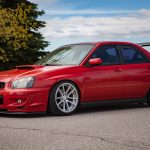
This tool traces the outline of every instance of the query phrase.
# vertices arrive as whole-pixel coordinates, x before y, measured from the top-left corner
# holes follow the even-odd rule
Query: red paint
[[[42,66],[32,65],[18,66],[17,69],[0,72],[0,82],[5,82],[6,84],[4,89],[0,89],[0,93],[4,98],[4,103],[0,105],[0,109],[6,109],[10,112],[46,112],[49,94],[53,86],[58,82],[64,80],[70,80],[74,82],[78,87],[80,91],[80,101],[83,102],[102,100],[120,99],[133,98],[141,98],[145,97],[150,87],[150,62],[138,64],[121,64],[104,66],[98,65],[100,66],[85,66],[85,64],[88,60],[93,52],[99,47],[110,44],[112,45],[114,44],[131,45],[137,48],[150,60],[150,53],[141,47],[137,45],[131,43],[125,42],[100,42],[96,43],[96,47],[91,51],[81,63],[80,65],[74,66]],[[14,80],[30,76],[35,76],[35,81],[32,88],[26,89],[12,89],[11,84]],[[17,103],[18,98],[22,100],[22,103]],[[98,59],[91,63],[98,63]]]
[[[90,59],[89,62],[90,65],[98,65],[102,64],[102,59],[98,58],[92,58],[94,59]]]

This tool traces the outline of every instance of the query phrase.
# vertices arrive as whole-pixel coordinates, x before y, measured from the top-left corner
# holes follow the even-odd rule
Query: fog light
[[[18,104],[22,103],[22,99],[18,99],[17,102]]]

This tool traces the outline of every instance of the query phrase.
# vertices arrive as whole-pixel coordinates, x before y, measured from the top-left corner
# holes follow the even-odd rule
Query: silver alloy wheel
[[[62,83],[57,89],[55,95],[55,100],[56,104],[59,109],[60,110],[65,113],[69,113],[75,110],[77,106],[79,101],[79,97],[78,92],[76,88],[73,84],[69,83]]]

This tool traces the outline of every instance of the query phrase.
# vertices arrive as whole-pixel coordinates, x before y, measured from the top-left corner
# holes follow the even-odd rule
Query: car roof
[[[116,41],[101,41],[99,42],[86,42],[80,43],[68,44],[69,45],[79,45],[82,44],[80,45],[85,44],[92,44],[96,45],[101,44],[134,44],[130,42]],[[65,44],[65,46],[66,46],[66,45]]]

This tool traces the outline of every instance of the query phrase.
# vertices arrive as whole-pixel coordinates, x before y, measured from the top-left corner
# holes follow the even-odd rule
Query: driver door
[[[87,101],[93,101],[106,100],[119,99],[123,98],[125,93],[124,94],[123,77],[123,73],[124,75],[122,68],[120,64],[120,57],[119,52],[117,49],[117,45],[107,45],[99,47],[93,54],[92,54],[90,58],[101,58],[102,60],[102,64],[97,66],[89,66],[85,67],[85,71],[84,90],[84,100]]]

